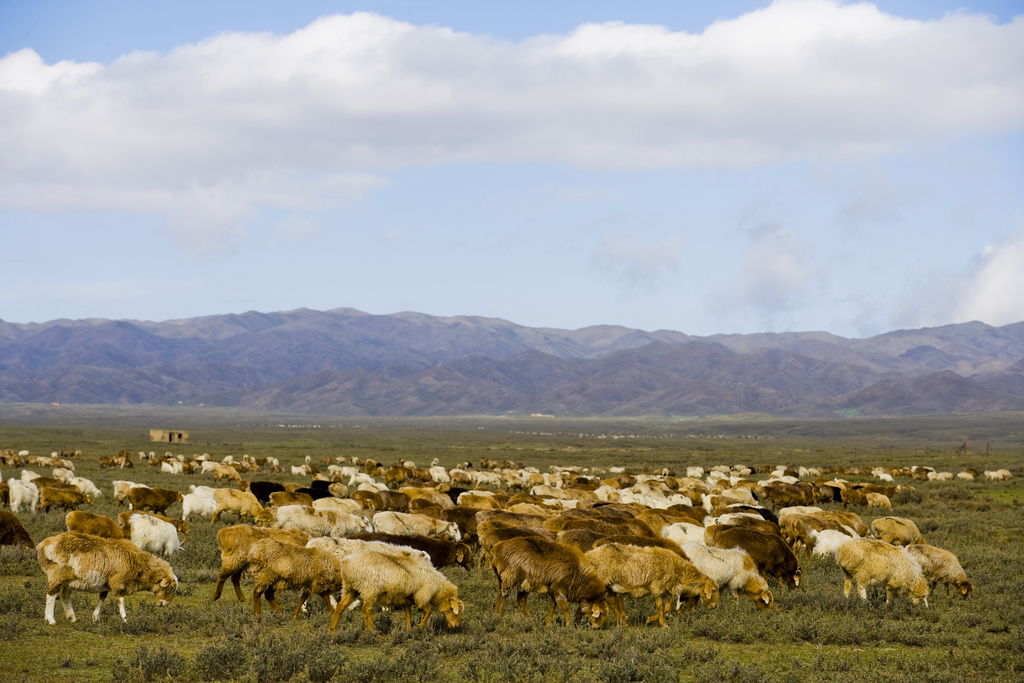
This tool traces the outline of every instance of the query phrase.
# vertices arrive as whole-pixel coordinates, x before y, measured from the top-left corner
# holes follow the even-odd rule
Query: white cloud
[[[632,288],[651,290],[657,289],[663,285],[665,277],[678,269],[680,256],[686,245],[684,239],[674,235],[665,239],[644,243],[638,242],[635,235],[629,232],[617,232],[609,230],[602,234],[600,244],[593,257],[594,263],[608,275]]]
[[[289,35],[226,33],[163,54],[134,52],[106,65],[64,62],[48,65],[29,49],[0,60],[0,206],[45,211],[79,208],[159,214],[182,243],[215,250],[242,236],[247,218],[266,205],[299,210],[308,205],[332,205],[331,178],[342,172],[461,161],[562,163],[597,168],[730,167],[882,155],[936,139],[1017,129],[1024,121],[1024,16],[1007,25],[960,13],[926,22],[899,19],[868,4],[842,5],[826,0],[780,0],[767,8],[714,24],[698,35],[619,23],[583,25],[567,35],[545,35],[514,43],[433,26],[418,27],[368,13],[325,17]],[[183,213],[177,209],[183,196],[192,206]]]
[[[380,235],[379,240],[383,243],[390,243],[397,242],[403,239],[406,233],[406,229],[404,227],[400,227],[387,231]]]
[[[965,271],[941,282],[933,275],[921,288],[921,293],[895,311],[895,322],[908,326],[931,326],[967,322],[977,320],[993,326],[1000,326],[1024,321],[1024,255],[1024,228],[1002,242],[986,246]]]
[[[275,225],[275,236],[278,241],[283,242],[298,242],[306,240],[317,234],[322,229],[322,223],[308,219],[298,214],[293,214]]]
[[[781,311],[791,310],[800,305],[808,285],[817,274],[816,270],[809,264],[806,245],[799,235],[789,228],[768,224],[756,230],[756,240],[744,256],[742,280],[739,287],[737,304],[755,309],[769,316]]]

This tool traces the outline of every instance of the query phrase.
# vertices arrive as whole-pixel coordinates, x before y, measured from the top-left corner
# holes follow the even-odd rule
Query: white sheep
[[[758,571],[754,562],[745,551],[737,549],[727,549],[709,548],[701,543],[680,544],[686,556],[699,570],[710,578],[718,585],[720,591],[731,590],[738,605],[740,592],[747,594],[759,609],[768,609],[773,603],[773,595],[768,589],[767,581]]]
[[[155,554],[162,554],[169,557],[180,549],[181,545],[174,525],[146,514],[134,513],[129,518],[131,529],[131,541],[138,547],[147,552]]]
[[[215,500],[211,497],[196,493],[189,493],[184,496],[182,506],[182,519],[188,520],[191,514],[198,514],[203,517],[210,518],[216,512],[217,504]]]
[[[10,506],[12,512],[21,512],[26,510],[30,510],[36,512],[39,500],[39,491],[35,484],[12,478],[8,481],[9,488]]]

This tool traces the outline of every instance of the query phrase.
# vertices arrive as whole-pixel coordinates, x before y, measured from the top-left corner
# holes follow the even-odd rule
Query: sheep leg
[[[293,620],[298,619],[300,612],[303,611],[307,600],[311,593],[310,589],[303,589],[300,594],[299,602],[293,614]]]
[[[496,615],[501,616],[506,596],[505,593],[499,590],[495,610]]]
[[[852,578],[849,574],[844,571],[844,597],[849,598],[852,587]]]
[[[662,628],[667,628],[667,623],[664,617],[664,602],[660,594],[655,596],[656,615],[650,617],[646,620],[646,624],[650,624],[654,621],[658,621],[658,622]]]
[[[124,596],[118,597],[119,613],[123,621],[127,623],[125,607]]]
[[[102,608],[104,602],[108,594],[106,591],[99,593],[96,607],[93,613],[93,621],[95,622],[99,621]]]
[[[255,616],[260,616],[261,612],[261,604],[260,600],[261,592],[259,587],[254,587],[252,596],[253,608]]]
[[[77,618],[70,598],[71,594],[71,590],[69,586],[63,585],[60,591],[60,596],[65,615],[68,620],[72,622],[76,622]]]
[[[862,585],[858,585],[858,591],[861,598],[861,599],[866,601],[867,599],[866,587]]]
[[[527,602],[529,594],[527,591],[519,591],[517,595],[517,601],[524,613],[527,618],[531,617]]]
[[[337,604],[334,609],[330,625],[330,633],[334,633],[342,612],[352,603],[355,598],[355,593],[351,591],[347,591],[343,595],[341,599]]]
[[[411,630],[412,626],[411,609],[411,605],[407,605],[403,608],[406,619],[406,625],[407,631]]]
[[[571,626],[569,605],[567,599],[561,594],[557,594],[554,598],[558,605],[562,608],[565,626],[567,627]]]
[[[282,607],[276,599],[276,593],[274,587],[270,585],[265,592],[265,596],[277,615],[282,614]],[[300,602],[300,608],[302,603]]]
[[[551,601],[551,605],[550,609],[546,618],[546,626],[551,627],[553,622],[554,615],[557,604],[556,598],[553,594],[549,593],[548,595]],[[566,623],[568,626],[568,621]]]
[[[361,611],[366,628],[372,632],[375,632],[375,628],[372,619],[372,608],[373,602],[364,599]]]
[[[424,609],[424,616],[419,624],[418,628],[422,629],[427,623],[432,613],[432,605],[428,603]]]

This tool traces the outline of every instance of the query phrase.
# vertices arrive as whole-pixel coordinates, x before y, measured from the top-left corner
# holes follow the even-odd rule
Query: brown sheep
[[[92,499],[88,496],[76,490],[64,489],[51,486],[47,486],[39,488],[39,501],[38,508],[40,512],[47,512],[52,508],[57,508],[65,510],[76,510],[78,506],[85,504],[92,505]]]
[[[491,550],[491,565],[499,581],[496,614],[501,615],[506,596],[513,590],[517,590],[517,600],[527,617],[530,615],[527,603],[529,592],[547,593],[552,603],[546,621],[547,626],[552,626],[556,606],[562,608],[565,625],[571,625],[568,602],[579,602],[579,613],[587,613],[593,628],[600,628],[608,612],[608,605],[605,595],[607,586],[598,577],[580,568],[583,554],[574,548],[536,536],[529,536],[500,541]]]
[[[936,547],[923,544],[912,544],[907,546],[907,551],[921,566],[924,576],[929,582],[932,593],[940,582],[945,585],[947,597],[950,593],[948,588],[951,584],[960,592],[964,599],[972,598],[974,591],[973,583],[967,579],[966,574],[955,555],[948,551]]]
[[[357,597],[363,601],[362,614],[365,626],[373,632],[372,609],[378,602],[386,606],[403,608],[406,616],[407,628],[411,629],[411,606],[415,606],[425,613],[418,628],[426,626],[434,608],[441,611],[451,629],[459,625],[464,611],[464,602],[458,598],[458,589],[430,564],[429,559],[417,552],[399,554],[368,549],[348,555],[339,562],[344,578],[343,596],[335,608],[330,625],[330,632],[334,633],[341,614]]]
[[[896,546],[904,546],[914,544],[924,544],[925,540],[912,520],[898,517],[884,517],[873,520],[870,526],[871,533],[875,538]]]
[[[725,530],[716,536],[713,543],[707,545],[724,549],[740,548],[747,552],[761,573],[766,576],[772,576],[792,589],[799,586],[802,570],[794,553],[782,537],[775,534],[767,534],[757,530],[740,527],[734,527]]]
[[[65,517],[65,523],[68,531],[83,533],[113,539],[124,539],[125,535],[117,522],[111,518],[103,515],[82,511],[70,511]]]
[[[7,511],[0,510],[0,545],[19,546],[28,549],[35,549],[36,546],[16,515]]]
[[[183,495],[180,491],[158,488],[134,487],[127,492],[127,498],[133,511],[146,511],[165,515],[167,508],[177,502],[183,502]]]
[[[288,589],[300,589],[300,598],[292,619],[297,619],[301,609],[310,595],[318,594],[329,608],[333,608],[330,598],[331,593],[341,590],[343,584],[340,565],[335,555],[316,548],[299,547],[267,538],[256,541],[250,548],[248,556],[254,572],[254,585],[252,597],[254,614],[259,616],[261,612],[260,599],[264,594],[275,611],[281,615],[282,609],[276,598],[277,591]]]
[[[427,553],[433,566],[438,569],[453,565],[458,565],[469,571],[474,566],[474,557],[471,549],[466,543],[456,542],[445,539],[413,535],[397,535],[378,533],[374,532],[354,534],[348,537],[357,540],[381,542],[397,546],[407,546]]]
[[[646,619],[646,625],[656,621],[664,628],[668,628],[664,617],[672,608],[672,600],[677,597],[684,598],[694,606],[698,600],[703,600],[711,608],[717,607],[719,597],[719,589],[715,582],[701,572],[688,560],[668,549],[656,547],[644,547],[615,543],[601,544],[583,555],[581,569],[592,573],[605,583],[610,594],[609,605],[619,624],[624,625],[628,619],[620,596],[624,593],[636,598],[651,595],[655,598],[656,614]]]
[[[213,601],[220,598],[225,581],[230,578],[238,600],[243,603],[246,599],[240,589],[240,579],[243,572],[249,567],[251,562],[250,553],[252,545],[259,540],[272,539],[278,542],[304,547],[309,541],[309,536],[302,531],[294,530],[283,530],[248,526],[244,524],[221,528],[216,535],[221,554],[222,564],[213,596]]]

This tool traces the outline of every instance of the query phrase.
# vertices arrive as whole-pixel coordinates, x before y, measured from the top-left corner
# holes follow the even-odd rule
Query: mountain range
[[[226,406],[293,414],[405,416],[477,414],[548,414],[566,416],[712,415],[754,413],[799,417],[875,416],[1024,410],[1024,322],[998,327],[977,322],[887,333],[864,339],[849,339],[823,332],[697,336],[666,330],[651,332],[605,324],[574,330],[523,327],[502,319],[478,317],[437,317],[416,313],[376,315],[343,308],[326,311],[253,312],[159,322],[94,319],[26,324],[0,322],[0,403],[163,404]]]

